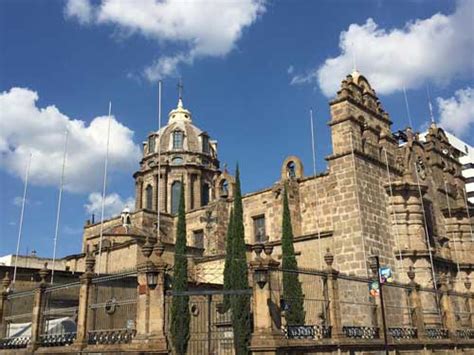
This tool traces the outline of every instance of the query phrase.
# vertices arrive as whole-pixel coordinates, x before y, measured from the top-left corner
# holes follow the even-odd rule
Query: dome
[[[194,125],[192,121],[192,114],[188,109],[184,108],[182,98],[179,98],[177,107],[169,112],[168,117],[168,124],[164,126],[157,132],[150,135],[145,154],[152,154],[157,152],[158,137],[161,136],[160,142],[161,154],[174,153],[197,153],[201,155],[208,155],[211,157],[216,157],[216,142],[210,140],[208,134]]]

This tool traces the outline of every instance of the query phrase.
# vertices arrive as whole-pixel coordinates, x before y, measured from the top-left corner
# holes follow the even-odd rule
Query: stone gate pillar
[[[136,331],[136,335],[132,343],[136,350],[150,351],[151,350],[156,353],[168,353],[165,331],[165,276],[168,265],[161,259],[164,249],[160,241],[154,246],[148,241],[142,247],[142,253],[145,258],[144,262],[138,265],[138,273]],[[150,256],[154,250],[158,257],[156,262],[150,261]]]
[[[5,276],[2,280],[2,290],[0,294],[0,339],[5,338],[6,334],[6,328],[7,330],[6,324],[4,319],[5,317],[6,310],[5,310],[9,288],[11,281],[9,274],[9,272],[6,272]]]
[[[410,284],[411,288],[409,292],[409,303],[412,308],[412,324],[417,328],[418,338],[419,340],[426,339],[425,323],[424,321],[422,304],[420,294],[420,285],[414,281],[415,277],[415,273],[413,267],[410,267],[407,273],[407,275],[410,280]]]
[[[41,345],[40,340],[40,335],[42,332],[43,322],[44,300],[44,295],[47,285],[47,278],[49,274],[49,270],[47,268],[47,263],[45,263],[43,268],[39,272],[41,280],[39,286],[35,291],[33,303],[32,316],[31,334],[30,343],[28,346],[28,351],[33,352]]]
[[[271,256],[274,246],[258,244],[253,247],[256,256],[250,263],[252,274],[253,302],[253,312],[254,330],[251,337],[250,349],[252,353],[267,354],[276,354],[280,343],[283,337],[281,331],[281,309],[280,309],[278,288],[271,289],[275,281],[275,276],[272,270],[278,266],[279,262],[275,261]],[[265,259],[260,256],[263,250],[265,250]]]
[[[79,349],[83,349],[87,344],[88,340],[87,336],[88,328],[88,316],[92,279],[94,275],[95,256],[87,250],[87,256],[85,261],[86,267],[86,271],[80,278],[79,303],[78,307],[77,326],[76,340],[73,345]]]
[[[327,291],[329,302],[329,314],[331,329],[331,338],[338,339],[343,337],[341,316],[341,312],[339,299],[338,276],[339,272],[332,267],[334,259],[334,256],[331,254],[328,248],[324,258],[327,266],[326,270],[327,276]]]

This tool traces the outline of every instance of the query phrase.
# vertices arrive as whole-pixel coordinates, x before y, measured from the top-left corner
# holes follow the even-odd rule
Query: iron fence
[[[136,318],[137,290],[137,275],[135,271],[130,272],[97,277],[92,280],[88,317],[88,344],[116,344],[129,343],[133,338],[136,332],[136,328],[135,324]]]
[[[376,303],[376,298],[371,296],[369,292],[369,285],[371,280],[344,275],[339,275],[338,281],[339,299],[340,304],[341,320],[343,328],[342,330],[344,335],[349,338],[362,339],[375,339],[380,337],[380,327],[377,316],[378,311],[378,307]]]
[[[208,354],[211,355],[234,355],[234,337],[232,321],[232,310],[224,305],[224,297],[228,297],[229,304],[238,299],[246,298],[251,305],[251,290],[247,290],[230,292],[226,292],[219,290],[197,290],[183,293],[176,293],[168,292],[166,297],[165,306],[165,332],[170,342],[171,347],[173,347],[173,336],[171,328],[172,322],[172,315],[171,313],[173,298],[180,297],[189,297],[190,325],[189,324],[190,336],[188,343],[187,354],[194,355]]]
[[[5,309],[6,316],[3,318],[6,326],[6,337],[0,343],[0,348],[9,349],[13,349],[26,348],[30,342],[31,338],[32,312],[34,304],[35,290],[28,290],[30,291],[15,292],[8,295],[6,300]]]
[[[316,339],[329,338],[331,335],[331,330],[329,316],[329,302],[327,294],[326,279],[325,274],[315,270],[292,270],[276,269],[271,271],[271,290],[274,294],[274,299],[278,297],[282,318],[281,328],[286,338],[301,339]],[[302,299],[291,297],[291,292],[285,292],[283,279],[297,278],[302,290]],[[288,321],[291,317],[289,313],[296,307],[299,307],[298,303],[301,303],[303,310],[303,314],[301,318],[305,320],[300,324],[294,324]]]
[[[75,282],[69,284],[54,286],[46,288],[43,297],[43,307],[42,323],[40,329],[40,345],[48,347],[69,345],[73,343],[76,337],[77,323],[77,315],[79,303],[80,282]]]

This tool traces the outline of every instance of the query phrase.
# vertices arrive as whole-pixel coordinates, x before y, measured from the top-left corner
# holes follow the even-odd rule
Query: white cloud
[[[22,88],[13,88],[0,94],[0,168],[23,179],[30,153],[32,157],[29,178],[29,182],[36,185],[51,186],[57,186],[59,182],[63,156],[65,134],[66,128],[69,132],[67,163],[65,170],[65,189],[73,192],[92,191],[101,186],[105,153],[108,118],[104,116],[94,118],[88,125],[84,121],[72,119],[62,113],[53,105],[42,108],[37,106],[38,94],[28,89]],[[111,122],[111,135],[109,153],[109,172],[128,171],[136,167],[140,156],[140,151],[133,141],[133,132],[112,117]]]
[[[438,109],[440,116],[440,125],[447,130],[454,133],[460,137],[469,135],[469,126],[474,123],[474,88],[468,86],[468,88],[457,90],[454,96],[447,99],[437,98]]]
[[[388,94],[402,90],[403,86],[414,89],[425,85],[428,80],[442,86],[454,78],[465,75],[472,75],[474,68],[474,63],[472,55],[474,51],[474,27],[473,23],[474,1],[460,0],[454,13],[448,15],[437,13],[426,19],[419,19],[408,23],[402,28],[387,29],[379,28],[373,19],[369,18],[364,25],[351,24],[347,30],[342,32],[339,40],[340,54],[336,57],[326,59],[323,65],[309,73],[299,78],[295,77],[294,83],[302,83],[316,80],[325,96],[334,96],[339,87],[341,80],[352,71],[354,56],[358,70],[366,76],[377,91],[382,94]]]
[[[95,6],[91,4],[89,0],[68,0],[66,7],[66,13],[70,13],[69,17],[75,17],[81,22],[82,18],[92,19],[97,24],[107,24],[115,26],[121,33],[126,35],[139,34],[147,38],[161,42],[172,42],[179,47],[174,55],[161,56],[151,65],[144,70],[144,75],[150,80],[175,74],[180,63],[191,64],[195,58],[224,56],[232,50],[242,34],[243,30],[253,24],[265,10],[265,0],[214,1],[204,0],[187,1],[177,0],[102,0]],[[75,11],[67,11],[71,6]],[[91,14],[87,18],[84,13]]]
[[[108,218],[120,214],[126,207],[133,211],[134,207],[134,199],[130,197],[126,199],[122,199],[117,193],[112,193],[105,196],[104,210],[104,214],[105,218]],[[84,205],[87,213],[90,214],[94,213],[98,219],[95,220],[100,219],[102,204],[102,193],[94,192],[89,195],[88,199],[88,203]]]
[[[18,206],[16,207],[22,206],[23,201],[23,197],[19,196],[16,196],[12,201],[13,205]],[[25,204],[29,204],[29,200],[27,198],[25,201]]]
[[[81,24],[85,24],[90,23],[93,19],[94,13],[93,15],[93,10],[92,6],[88,0],[70,0],[66,2],[65,13],[67,17],[76,18]]]
[[[291,65],[287,68],[287,72],[289,75],[293,74],[293,73],[295,69],[293,65]]]

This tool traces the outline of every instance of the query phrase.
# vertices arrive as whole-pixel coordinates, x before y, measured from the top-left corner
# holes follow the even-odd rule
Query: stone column
[[[138,266],[138,296],[137,300],[136,335],[132,343],[137,350],[152,350],[158,353],[167,353],[168,351],[165,333],[165,276],[168,264],[161,259],[164,248],[159,240],[154,248],[148,239],[142,248],[142,253],[146,260]],[[153,262],[150,257],[154,249],[157,256],[157,261]]]
[[[414,281],[415,277],[415,273],[413,267],[410,267],[407,273],[407,275],[410,280],[410,286],[411,288],[409,292],[409,298],[411,307],[413,308],[412,313],[412,323],[417,329],[418,335],[418,339],[426,339],[425,324],[423,316],[422,302],[420,296],[420,285]]]
[[[80,278],[79,302],[78,309],[76,339],[74,343],[74,346],[79,349],[83,349],[87,345],[88,337],[88,316],[89,306],[91,291],[92,279],[94,275],[94,271],[95,259],[94,255],[87,250],[87,256],[85,261],[86,265],[86,271]]]
[[[0,294],[0,339],[1,339],[6,337],[6,333],[7,327],[4,319],[6,314],[6,308],[5,310],[7,299],[7,297],[9,293],[9,288],[11,281],[9,276],[9,272],[6,272],[5,276],[2,280],[2,291]]]
[[[338,277],[339,271],[333,269],[332,264],[333,266],[334,257],[328,248],[326,253],[324,257],[327,267],[326,266],[327,280],[327,290],[329,302],[329,319],[331,327],[331,338],[338,339],[343,337],[340,305],[339,298],[338,281]]]
[[[276,354],[279,346],[283,337],[280,329],[281,325],[281,312],[279,302],[279,295],[272,291],[272,270],[280,264],[271,257],[273,246],[267,245],[264,248],[262,244],[257,244],[252,248],[256,255],[254,259],[250,264],[252,275],[253,301],[253,316],[254,330],[251,337],[250,348],[252,353],[265,354],[265,355]],[[262,258],[260,255],[265,248],[266,257]]]
[[[42,334],[44,303],[44,295],[47,285],[47,281],[46,279],[49,274],[49,270],[47,268],[47,263],[45,263],[43,268],[39,272],[41,280],[39,286],[35,291],[33,303],[32,316],[31,334],[30,343],[28,346],[28,352],[34,352],[40,345],[40,335]]]

